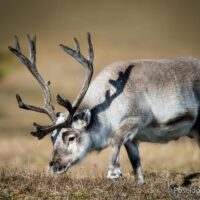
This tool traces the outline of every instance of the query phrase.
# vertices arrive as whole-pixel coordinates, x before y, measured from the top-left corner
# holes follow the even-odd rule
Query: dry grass
[[[121,179],[113,181],[105,179],[105,177],[99,176],[93,179],[89,177],[83,178],[75,178],[70,175],[64,175],[54,176],[39,172],[35,172],[17,169],[12,169],[0,168],[0,179],[1,183],[0,188],[0,199],[71,199],[140,199],[200,199],[200,190],[199,185],[200,183],[198,179],[193,179],[192,184],[186,187],[180,185],[183,183],[185,174],[171,173],[166,172],[162,173],[149,172],[145,172],[146,184],[140,185],[136,184],[132,176],[128,175]],[[197,192],[184,192],[180,193],[176,192],[178,188],[185,191],[186,189]]]

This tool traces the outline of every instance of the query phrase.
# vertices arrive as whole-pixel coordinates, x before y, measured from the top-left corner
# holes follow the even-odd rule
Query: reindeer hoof
[[[108,170],[107,178],[110,179],[117,179],[121,177],[122,175],[122,173],[120,168],[113,168]]]
[[[144,184],[144,178],[143,177],[139,177],[136,181],[138,185],[140,185]]]

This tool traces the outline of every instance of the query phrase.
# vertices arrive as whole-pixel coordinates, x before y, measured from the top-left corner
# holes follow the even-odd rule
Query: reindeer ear
[[[80,131],[84,130],[90,123],[91,119],[91,113],[89,109],[85,109],[87,110],[84,110],[75,114],[73,117],[72,122],[72,128]]]

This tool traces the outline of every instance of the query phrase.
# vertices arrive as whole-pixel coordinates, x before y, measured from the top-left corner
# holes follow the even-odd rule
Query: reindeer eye
[[[75,140],[75,136],[70,136],[68,139],[69,142],[71,142]]]

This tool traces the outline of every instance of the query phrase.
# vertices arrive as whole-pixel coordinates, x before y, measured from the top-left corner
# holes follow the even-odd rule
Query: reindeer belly
[[[137,136],[138,140],[150,142],[161,143],[165,143],[171,140],[175,140],[180,138],[180,137],[188,135],[190,131],[193,126],[197,116],[198,110],[198,102],[196,99],[194,92],[186,87],[183,89],[178,83],[174,84],[170,83],[167,87],[162,88],[155,88],[155,91],[151,90],[151,94],[146,94],[146,100],[151,109],[153,120],[150,124],[140,131]]]
[[[194,120],[191,116],[191,118],[187,118],[189,117],[187,116],[180,119],[175,119],[175,121],[164,124],[158,124],[156,125],[152,124],[138,132],[138,133],[135,138],[136,140],[140,141],[158,143],[166,143],[172,140],[176,140],[180,138],[180,137],[187,136],[190,132],[190,131],[194,124]]]

